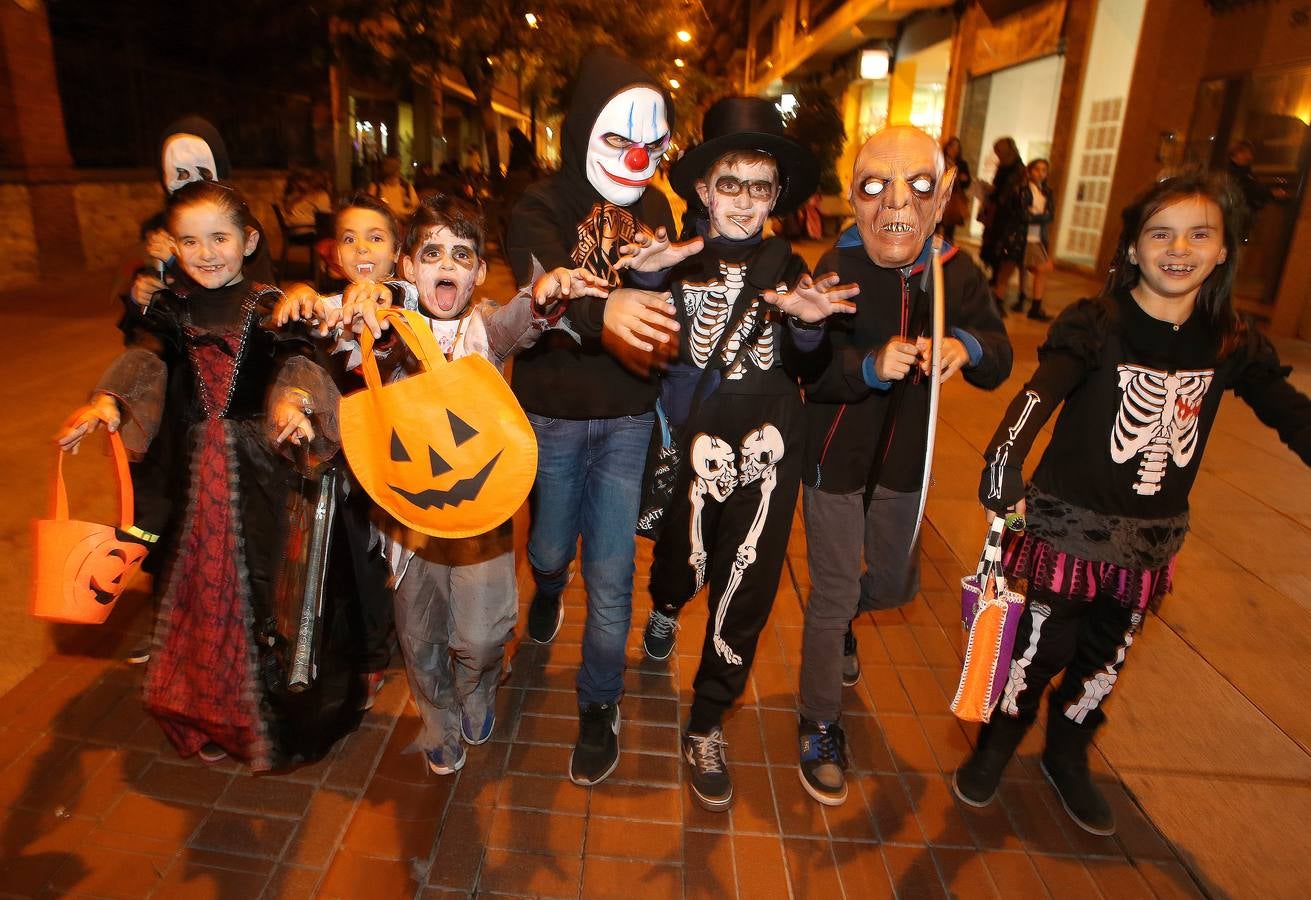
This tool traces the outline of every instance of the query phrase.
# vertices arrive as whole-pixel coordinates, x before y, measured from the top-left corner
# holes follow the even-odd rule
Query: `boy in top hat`
[[[677,355],[664,374],[639,529],[648,533],[660,525],[649,578],[653,607],[643,638],[647,655],[665,660],[673,649],[678,611],[707,584],[710,611],[682,753],[692,767],[691,786],[698,801],[712,812],[729,808],[733,791],[725,761],[722,718],[744,689],[760,633],[773,606],[801,477],[802,410],[797,382],[808,353],[822,343],[822,321],[832,312],[852,312],[853,286],[838,287],[836,275],[812,280],[786,240],[761,236],[768,217],[792,211],[815,191],[819,170],[811,153],[783,135],[781,116],[765,99],[733,97],[720,100],[706,112],[702,142],[672,167],[671,183],[682,197],[699,200],[706,213],[696,224],[698,238],[672,246],[663,231],[642,235],[625,249],[620,265],[644,274],[638,278],[670,290],[672,310],[659,298],[612,295],[606,304],[605,325],[633,346],[649,351],[673,330],[682,333]],[[656,480],[674,479],[664,505],[647,503]]]

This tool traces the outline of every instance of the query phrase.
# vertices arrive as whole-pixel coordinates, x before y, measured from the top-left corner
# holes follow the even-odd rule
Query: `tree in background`
[[[583,55],[594,46],[611,46],[664,82],[676,77],[680,86],[674,92],[676,125],[682,135],[699,123],[701,106],[711,95],[722,92],[722,85],[698,71],[694,62],[676,69],[673,59],[695,53],[695,46],[679,44],[676,31],[695,27],[701,5],[683,0],[638,7],[601,0],[544,0],[540,2],[428,0],[329,0],[337,51],[348,56],[352,65],[379,75],[388,70],[416,79],[434,78],[443,66],[456,67],[474,94],[487,139],[494,134],[496,120],[492,105],[495,86],[502,72],[519,76],[522,95],[548,112],[559,111],[567,99],[567,89]],[[486,139],[491,171],[498,171],[501,162],[496,140]]]

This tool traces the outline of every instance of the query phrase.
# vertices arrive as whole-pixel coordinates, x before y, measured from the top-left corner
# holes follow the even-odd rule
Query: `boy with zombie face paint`
[[[671,183],[684,197],[699,199],[707,214],[696,223],[697,239],[671,246],[664,233],[644,234],[624,249],[622,264],[648,274],[672,292],[671,310],[662,298],[611,297],[606,304],[605,325],[641,350],[679,333],[678,357],[663,374],[659,409],[660,431],[648,457],[647,482],[672,479],[667,500],[653,491],[638,520],[645,534],[657,530],[649,588],[654,603],[643,639],[648,657],[665,660],[673,650],[679,611],[706,585],[710,611],[683,750],[692,771],[690,785],[700,805],[717,812],[732,805],[732,787],[724,751],[722,718],[744,690],[757,643],[777,591],[801,475],[802,409],[796,379],[823,339],[822,322],[832,312],[853,312],[854,285],[837,286],[836,274],[813,281],[785,239],[761,237],[769,215],[789,213],[813,194],[819,171],[812,154],[783,134],[781,117],[770,100],[732,96],[715,103],[706,114],[702,142],[672,167]]]
[[[537,587],[528,616],[528,636],[542,644],[554,639],[564,619],[562,595],[582,536],[582,571],[587,589],[587,612],[577,684],[580,719],[579,737],[570,765],[570,779],[584,785],[597,783],[613,771],[618,762],[619,702],[622,692],[627,637],[631,616],[636,523],[641,482],[641,467],[654,419],[655,384],[627,370],[601,343],[603,304],[586,298],[574,301],[534,347],[521,354],[513,367],[512,386],[537,434],[539,453],[528,554]],[[668,203],[660,191],[646,189],[669,143],[673,120],[673,105],[658,81],[608,50],[594,50],[583,59],[562,130],[562,170],[528,189],[511,212],[507,244],[517,283],[527,284],[536,261],[547,270],[582,267],[616,287],[623,281],[615,266],[621,247],[634,239],[642,226],[673,228]]]
[[[803,500],[811,591],[806,611],[800,680],[799,773],[808,792],[823,804],[836,805],[846,800],[846,741],[839,722],[843,688],[860,680],[852,618],[859,612],[899,607],[909,602],[918,590],[918,547],[911,544],[917,529],[926,458],[931,347],[931,286],[927,277],[933,233],[951,192],[953,178],[934,139],[915,128],[894,126],[873,136],[858,154],[850,192],[856,222],[820,262],[820,271],[832,270],[860,287],[854,316],[834,319],[828,328],[830,358],[820,374],[805,384],[807,432]],[[945,297],[945,339],[941,351],[942,381],[960,371],[971,385],[991,391],[1009,375],[1013,355],[1006,332],[991,303],[986,280],[973,260],[945,242],[941,251]]]
[[[411,693],[424,726],[416,742],[433,774],[451,774],[464,766],[467,745],[479,745],[489,740],[495,724],[495,694],[505,648],[518,618],[511,521],[489,532],[460,539],[433,538],[399,526],[388,530],[384,540],[395,586],[396,635],[404,656]],[[473,292],[486,279],[482,219],[466,205],[438,195],[421,204],[410,220],[400,251],[400,281],[388,281],[385,286],[403,307],[423,314],[441,350],[451,359],[480,354],[500,369],[513,354],[536,343],[564,296],[605,296],[603,281],[568,269],[540,275],[531,294],[525,289],[505,304],[486,301],[473,306]],[[386,380],[402,377],[412,362],[404,347],[391,339],[374,344],[380,372]],[[346,303],[340,311],[343,326],[384,329],[388,321],[369,320],[364,311],[373,305]],[[347,367],[360,364],[360,348],[348,338],[337,345],[348,354]],[[330,325],[334,310],[325,310]]]

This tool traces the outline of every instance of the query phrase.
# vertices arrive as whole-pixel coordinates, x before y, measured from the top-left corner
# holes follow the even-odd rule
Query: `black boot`
[[[1027,316],[1029,319],[1043,322],[1050,321],[1052,316],[1044,311],[1042,307],[1043,299],[1039,298],[1033,300]]]
[[[1022,291],[1018,293],[1016,300],[1010,305],[1010,310],[1016,312],[1023,312],[1027,299],[1025,295]]]
[[[996,793],[1003,771],[1028,729],[1031,723],[997,712],[991,721],[981,728],[974,752],[954,773],[952,782],[954,793],[963,802],[974,807],[984,807],[991,803]]]
[[[1081,725],[1070,720],[1058,711],[1049,711],[1046,744],[1041,761],[1041,768],[1046,778],[1056,790],[1066,811],[1081,828],[1093,834],[1107,836],[1115,832],[1114,817],[1109,805],[1093,781],[1087,763],[1087,753],[1095,728]]]

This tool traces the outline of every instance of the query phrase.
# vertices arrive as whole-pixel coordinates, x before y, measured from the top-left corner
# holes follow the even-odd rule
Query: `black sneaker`
[[[1074,822],[1087,832],[1101,836],[1114,835],[1116,828],[1113,812],[1105,798],[1095,784],[1087,767],[1076,765],[1066,765],[1051,759],[1045,753],[1040,762],[1041,771],[1056,791],[1064,808]]]
[[[661,661],[667,659],[673,651],[676,641],[677,619],[666,615],[653,608],[643,633],[643,644],[646,655],[651,659]]]
[[[621,724],[618,704],[591,703],[581,708],[579,737],[570,759],[570,778],[576,785],[587,786],[598,784],[610,775],[617,766],[619,758],[618,736]]]
[[[564,619],[564,609],[560,594],[551,594],[538,590],[535,594],[529,610],[527,630],[530,638],[538,644],[549,644],[556,638]]]
[[[861,680],[861,667],[857,652],[857,640],[851,624],[849,623],[844,637],[842,671],[842,684],[847,687],[855,686]]]
[[[691,788],[694,795],[703,808],[712,812],[720,812],[728,810],[732,804],[733,793],[731,779],[728,773],[724,749],[726,745],[721,727],[717,726],[707,734],[703,735],[687,732],[683,738],[683,755],[692,768]]]
[[[844,732],[838,722],[816,722],[801,716],[798,729],[799,741],[799,767],[802,784],[806,791],[820,803],[831,806],[841,805],[847,798],[848,791],[845,779],[847,764]]]
[[[131,665],[140,665],[149,661],[151,653],[151,649],[149,644],[145,644],[129,651],[124,658],[125,662]]]

